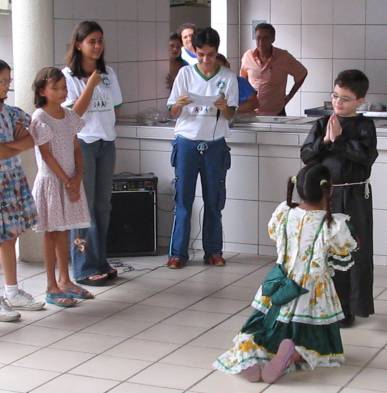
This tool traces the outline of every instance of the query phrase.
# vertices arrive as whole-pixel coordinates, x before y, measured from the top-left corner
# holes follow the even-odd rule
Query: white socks
[[[18,292],[18,284],[12,285],[6,285],[5,283],[4,288],[4,296],[8,298],[12,298],[16,296]]]

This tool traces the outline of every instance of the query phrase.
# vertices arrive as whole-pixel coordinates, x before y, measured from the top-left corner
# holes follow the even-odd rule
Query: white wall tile
[[[98,18],[97,12],[96,1],[94,0],[77,0],[79,1],[74,1],[74,6],[73,11],[74,15],[77,19],[84,20],[93,20]]]
[[[54,60],[55,64],[63,64],[65,60],[65,55],[67,51],[71,38],[73,28],[74,24],[72,20],[54,20]]]
[[[164,21],[169,22],[170,16],[170,0],[157,0],[156,3],[156,20],[159,21]]]
[[[334,7],[334,24],[364,24],[365,20],[366,0],[341,0],[337,1],[334,1],[333,5]]]
[[[239,56],[237,57],[228,57],[228,62],[229,60],[231,70],[238,75],[239,75],[240,67],[240,58]]]
[[[271,22],[273,25],[288,24],[301,24],[301,0],[271,0]]]
[[[337,25],[333,27],[333,58],[342,58],[363,59],[365,52],[365,25],[355,25],[351,26],[345,25]]]
[[[168,98],[170,93],[170,92],[166,85],[166,76],[168,75],[169,69],[169,62],[167,61],[157,61],[156,70],[157,93],[157,98]]]
[[[258,228],[259,244],[264,245],[273,246],[274,242],[269,238],[268,231],[268,223],[274,211],[278,204],[279,203],[265,202],[259,202],[259,224]]]
[[[74,8],[74,0],[65,0],[67,1],[59,0],[54,0],[54,17],[57,18],[73,18],[74,14],[73,12]]]
[[[257,232],[258,224],[258,202],[254,201],[249,201],[228,199],[226,202],[226,206],[223,212],[223,220],[224,241],[229,242],[253,244],[258,244],[258,236]]]
[[[387,104],[387,94],[370,94],[368,93],[366,97],[367,102],[370,103],[382,103]]]
[[[228,7],[227,0],[212,0],[211,5],[211,26],[213,26],[219,24],[223,24],[227,23]]]
[[[238,57],[239,57],[239,35],[238,31],[239,29],[237,25],[227,25],[227,58]]]
[[[138,67],[136,62],[132,62],[130,63],[120,63],[118,66],[118,77],[123,96],[124,102],[138,101]]]
[[[366,3],[366,23],[369,24],[387,24],[387,1],[385,0],[367,0]]]
[[[302,24],[333,24],[333,0],[323,0],[325,1],[317,0],[302,0]]]
[[[270,23],[270,0],[243,0],[240,2],[241,8],[241,20],[245,23],[251,25],[252,20],[264,20]]]
[[[140,164],[140,169],[142,173],[150,172],[154,172],[158,179],[158,191],[163,194],[171,194],[173,189],[171,183],[175,177],[174,172],[174,168],[170,164],[170,152],[156,151],[141,151]]]
[[[117,27],[117,21],[104,21],[100,23],[104,31],[105,49],[105,58],[107,62],[117,62],[118,58],[118,50]]]
[[[386,174],[387,168],[387,164],[383,163],[375,163],[372,168],[372,173],[371,180],[373,196],[373,209],[382,209],[387,210],[387,201],[385,197],[385,191],[387,188],[387,179]]]
[[[366,74],[369,78],[370,82],[370,86],[369,91],[371,93],[382,93],[382,94],[387,92],[387,60],[365,60],[365,66]]]
[[[259,201],[270,201],[281,202],[286,199],[286,190],[288,178],[298,173],[301,164],[300,159],[280,158],[275,158],[261,157],[259,160]]]
[[[172,228],[173,218],[174,201],[171,195],[160,195],[159,193],[158,198],[158,235],[170,238]]]
[[[306,92],[302,92],[301,95],[301,114],[304,115],[305,108],[306,109],[308,109],[323,106],[325,100],[326,101],[331,101],[330,94],[331,93],[320,93]],[[332,86],[331,89],[332,91]]]
[[[125,103],[120,106],[119,111],[118,117],[130,117],[136,115],[138,112],[138,106],[137,102],[132,102],[134,103]]]
[[[365,63],[363,59],[334,59],[333,62],[333,82],[336,77],[337,77],[338,73],[344,70],[349,69],[358,69],[364,72],[365,67]]]
[[[139,40],[137,26],[137,22],[133,21],[117,21],[118,41],[118,62],[132,61],[136,61],[138,58],[138,50]]]
[[[115,173],[119,173],[125,171],[136,173],[140,173],[139,160],[139,151],[133,150],[127,150],[117,149],[116,154],[116,158]]]
[[[138,20],[143,21],[155,21],[156,19],[156,0],[139,0],[137,5],[138,9]]]
[[[249,49],[254,48],[256,47],[255,40],[252,39],[251,29],[251,25],[241,25],[240,31],[241,37],[241,46],[240,48],[241,52],[241,56]]]
[[[140,100],[157,99],[156,70],[156,62],[152,62],[138,62],[139,71],[139,88],[138,99]]]
[[[254,200],[258,201],[258,157],[240,156],[232,156],[231,167],[227,174],[226,182],[227,196],[228,198],[235,199]]]
[[[117,19],[121,20],[125,20],[136,21],[138,12],[137,11],[137,0],[116,0],[117,2]]]
[[[298,116],[302,115],[300,111],[301,109],[301,97],[300,92],[297,92],[291,100],[286,106],[285,111],[286,109],[287,116]]]
[[[110,1],[102,0],[94,0],[95,3],[94,7],[96,8],[97,18],[97,19],[108,20],[116,20],[117,18],[117,0],[108,0]]]
[[[286,50],[296,58],[301,58],[301,25],[280,25],[276,27],[276,39],[274,45],[275,46]]]
[[[366,26],[366,48],[365,59],[387,59],[387,51],[386,42],[387,30],[387,26]]]
[[[239,18],[239,0],[227,0],[227,23],[230,24],[234,24],[234,25],[238,24]]]
[[[309,25],[302,25],[302,58],[332,58],[332,34],[333,34],[331,25],[323,25],[319,26]]]
[[[156,25],[156,59],[159,60],[169,60],[168,47],[168,41],[170,32],[169,29],[170,29],[169,22],[157,22]]]
[[[308,72],[307,78],[301,88],[302,91],[315,92],[330,92],[332,88],[332,59],[303,59],[302,61],[303,65],[307,68]]]
[[[387,218],[387,210],[380,210],[374,209],[373,214],[374,225],[373,229],[374,247],[374,253],[380,255],[387,255],[387,243],[385,240],[387,237],[387,224],[386,226]]]
[[[148,111],[152,110],[153,111],[157,111],[157,100],[147,100],[145,101],[138,101],[138,111],[139,113],[143,113],[144,111]]]
[[[140,37],[141,43],[138,47],[138,60],[156,60],[156,24],[153,22],[139,22],[137,28],[138,26],[138,37]],[[166,38],[167,43],[168,38]]]

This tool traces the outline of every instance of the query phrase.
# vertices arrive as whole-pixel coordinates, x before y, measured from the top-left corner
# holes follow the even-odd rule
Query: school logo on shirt
[[[104,86],[109,87],[111,84],[111,82],[108,75],[107,74],[103,74],[101,78],[101,80]]]
[[[219,80],[216,85],[219,89],[221,91],[225,89],[226,85],[226,84],[225,80]]]

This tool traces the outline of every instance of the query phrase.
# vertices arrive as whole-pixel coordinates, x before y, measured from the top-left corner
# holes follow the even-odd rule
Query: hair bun
[[[320,182],[320,186],[322,186],[328,184],[328,180],[324,179],[323,178]]]

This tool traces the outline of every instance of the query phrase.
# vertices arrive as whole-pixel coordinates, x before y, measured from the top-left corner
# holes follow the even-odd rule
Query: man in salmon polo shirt
[[[285,50],[277,48],[272,45],[275,40],[275,29],[271,24],[261,23],[255,27],[256,43],[256,49],[250,49],[243,54],[241,65],[240,76],[247,78],[249,82],[257,91],[258,107],[256,110],[257,115],[278,116],[286,116],[285,107],[302,85],[307,75],[307,69],[289,53]],[[294,79],[294,85],[288,94],[286,94],[287,75],[291,75]]]

